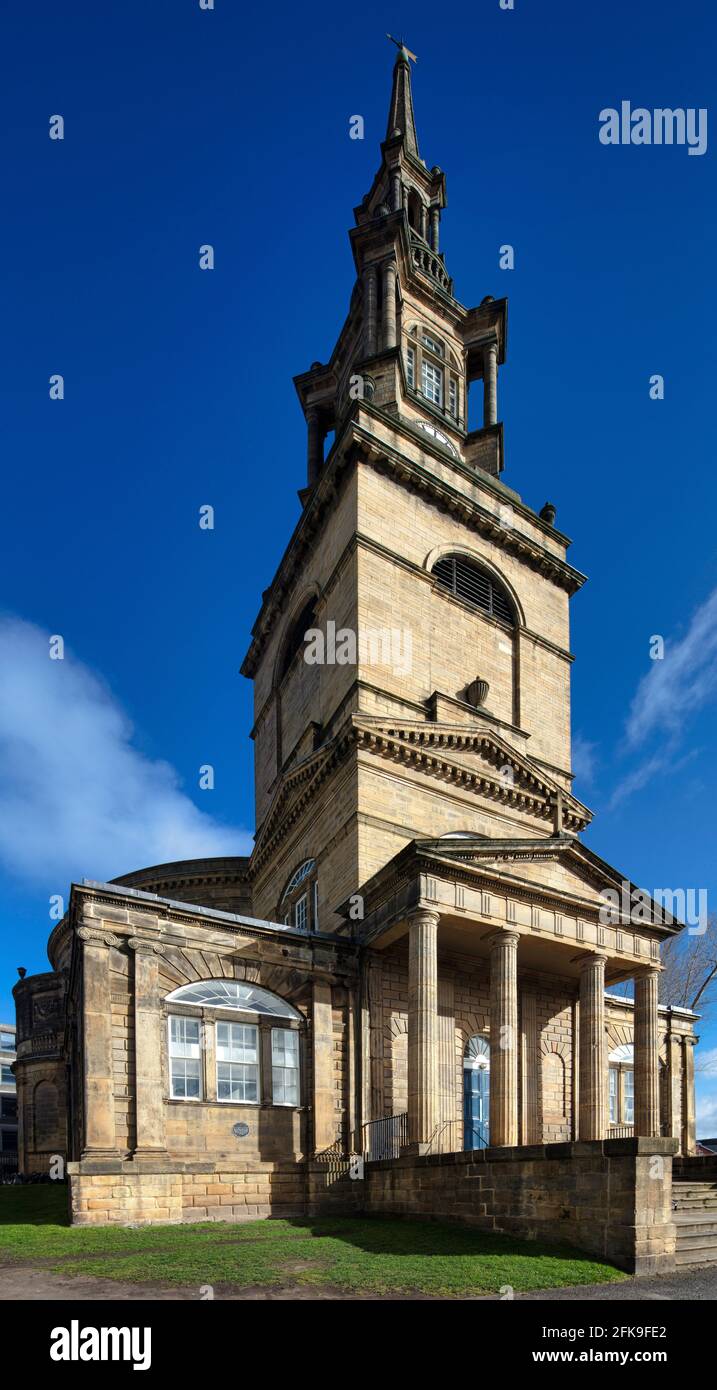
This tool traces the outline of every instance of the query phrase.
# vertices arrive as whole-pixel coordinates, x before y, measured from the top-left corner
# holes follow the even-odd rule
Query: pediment
[[[555,831],[575,833],[586,828],[591,819],[591,812],[528,757],[488,725],[470,728],[464,725],[405,721],[380,721],[354,715],[353,723],[359,745],[374,755],[404,762],[418,771],[474,789],[476,793],[513,806],[552,823]]]

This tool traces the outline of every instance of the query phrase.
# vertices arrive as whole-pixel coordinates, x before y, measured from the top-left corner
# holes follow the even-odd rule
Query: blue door
[[[477,1036],[470,1039],[464,1058],[464,1149],[469,1150],[486,1147],[489,1142],[489,1095],[490,1089],[489,1046],[485,1038]]]

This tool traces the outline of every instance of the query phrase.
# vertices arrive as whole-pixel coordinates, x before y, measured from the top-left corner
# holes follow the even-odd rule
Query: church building
[[[256,618],[241,672],[253,682],[256,834],[252,856],[169,863],[71,887],[68,910],[48,941],[51,970],[16,983],[20,1171],[44,1173],[59,1156],[67,1164],[72,1220],[79,1224],[224,1220],[336,1210],[451,1216],[484,1228],[570,1241],[640,1270],[668,1268],[675,1258],[671,1171],[694,1153],[694,1013],[659,1002],[660,948],[681,925],[643,894],[638,915],[623,906],[634,885],[582,843],[592,814],[573,792],[570,727],[570,600],[583,583],[550,503],[537,514],[504,480],[505,454],[498,385],[507,350],[507,301],[488,294],[472,309],[460,301],[441,245],[447,179],[419,153],[407,50],[398,48],[379,170],[356,210],[350,236],[355,275],[348,313],[331,355],[294,378],[307,434],[307,472],[299,518]],[[482,397],[482,424],[469,429],[469,392]],[[633,981],[633,998],[614,992]]]

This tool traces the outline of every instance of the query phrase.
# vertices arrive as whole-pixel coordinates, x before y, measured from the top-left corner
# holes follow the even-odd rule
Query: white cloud
[[[60,892],[71,878],[109,878],[155,863],[196,857],[250,853],[252,840],[246,831],[223,826],[198,808],[181,788],[176,770],[168,762],[150,760],[132,745],[133,727],[121,707],[101,679],[66,651],[64,660],[49,659],[49,633],[11,616],[0,620],[0,755],[4,772],[0,792],[0,860],[17,876],[38,881],[56,877]]]
[[[666,733],[671,740],[678,739],[688,718],[699,709],[717,696],[717,588],[695,612],[685,636],[679,641],[666,640],[664,659],[652,661],[650,670],[640,681],[632,703],[626,729],[628,744],[634,748],[641,746],[652,733]]]
[[[580,734],[576,734],[572,741],[572,769],[578,782],[589,784],[593,781],[595,774],[595,768],[597,745],[587,740]]]
[[[717,1094],[706,1092],[701,1093],[698,1089],[696,1104],[697,1137],[711,1138],[717,1134]]]

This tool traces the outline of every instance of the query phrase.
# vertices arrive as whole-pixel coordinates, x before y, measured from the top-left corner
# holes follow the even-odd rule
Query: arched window
[[[298,1106],[300,1102],[300,1028],[304,1020],[298,1010],[284,999],[257,985],[226,979],[214,979],[183,985],[165,997],[170,1008],[168,1016],[168,1064],[171,1100],[259,1105]],[[228,1010],[242,1016],[235,1021],[204,1014],[204,1009]]]
[[[305,605],[298,617],[291,626],[285,639],[281,660],[278,671],[278,683],[281,684],[296,655],[305,646],[305,633],[316,626],[316,599],[312,597]]]
[[[174,1003],[179,1002],[201,1006],[235,1010],[297,1019],[301,1017],[298,1011],[285,1000],[263,988],[229,979],[200,981],[180,987],[167,996],[167,1002]]]
[[[608,1058],[609,1068],[608,1076],[609,1084],[608,1094],[609,1098],[609,1121],[611,1125],[634,1125],[634,1050],[632,1044],[621,1044],[611,1051]]]
[[[474,1035],[469,1039],[464,1053],[463,1066],[464,1088],[464,1149],[471,1150],[487,1147],[489,1139],[490,1046],[487,1038],[481,1035]]]
[[[479,611],[510,626],[514,625],[513,607],[507,593],[498,583],[491,574],[471,559],[462,554],[442,556],[434,566],[432,572],[439,586]]]
[[[318,882],[315,859],[304,860],[292,874],[282,896],[279,909],[279,919],[286,925],[302,931],[318,931]]]

